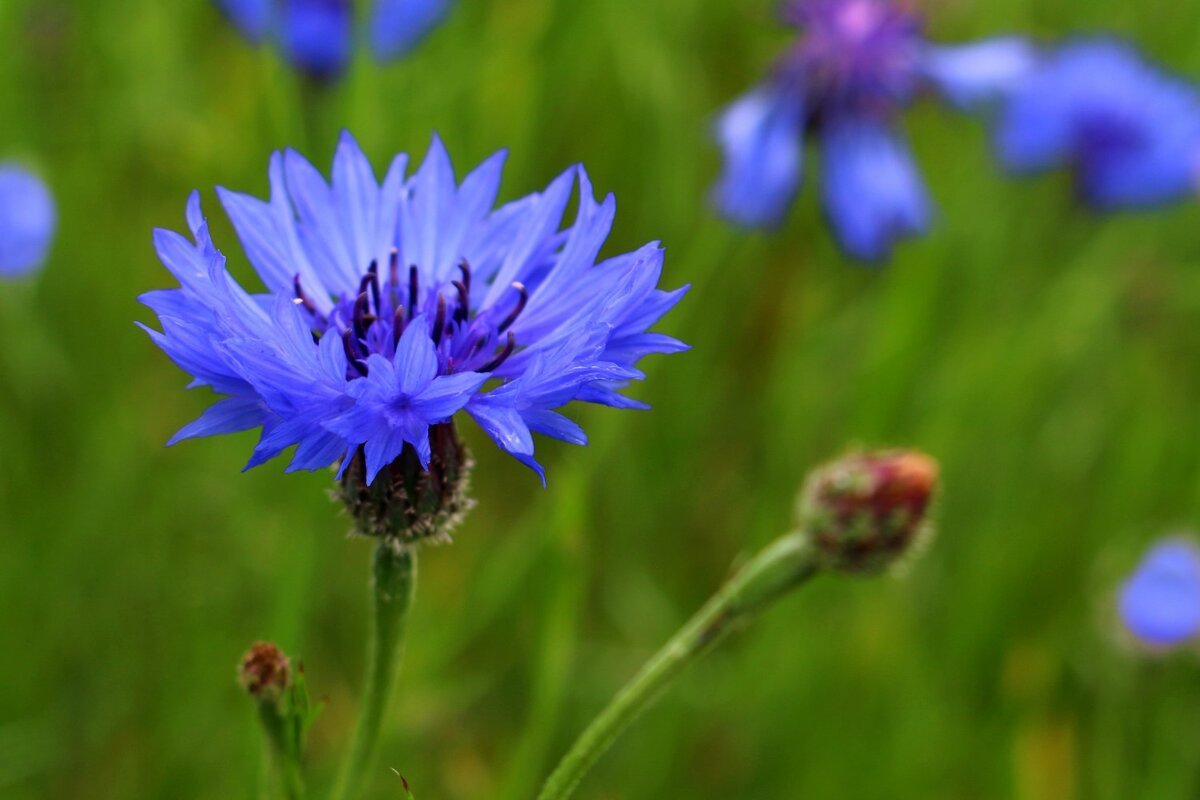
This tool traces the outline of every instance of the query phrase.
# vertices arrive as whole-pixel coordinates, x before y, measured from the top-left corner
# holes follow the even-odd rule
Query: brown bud
[[[799,515],[800,529],[811,537],[827,567],[844,572],[875,573],[892,564],[928,531],[928,511],[938,485],[938,465],[932,458],[919,452],[898,450],[851,454],[821,467],[811,473],[801,497]]]
[[[467,494],[468,481],[472,463],[469,453],[457,437],[453,422],[430,427],[431,457],[428,470],[423,469],[412,445],[406,444],[400,457],[382,469],[370,485],[366,482],[365,459],[361,448],[353,454],[342,480],[341,498],[356,522],[356,531],[362,535],[390,539],[399,544],[407,544],[425,540],[444,541],[474,504]]]
[[[252,696],[265,702],[277,702],[291,683],[291,671],[289,658],[272,642],[256,642],[243,658],[238,671],[238,679],[241,686]]]

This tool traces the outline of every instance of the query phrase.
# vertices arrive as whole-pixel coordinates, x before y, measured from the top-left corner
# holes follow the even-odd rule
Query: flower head
[[[845,572],[862,573],[877,572],[893,563],[928,532],[929,510],[938,485],[938,464],[929,456],[913,451],[883,451],[851,454],[815,470],[810,476],[801,495],[799,513],[800,529],[811,538],[821,555],[821,559],[829,568]]]
[[[342,135],[329,183],[297,152],[276,153],[271,160],[269,201],[222,189],[217,190],[243,246],[268,291],[252,295],[230,277],[194,193],[186,213],[194,241],[167,230],[155,232],[158,256],[182,285],[141,297],[160,319],[162,330],[146,329],[157,344],[201,385],[225,397],[171,440],[260,428],[263,434],[247,467],[260,464],[295,446],[289,470],[322,468],[341,460],[339,476],[354,476],[354,492],[371,486],[389,465],[388,485],[408,487],[406,510],[421,504],[413,474],[442,491],[447,480],[457,486],[467,464],[452,423],[460,411],[472,416],[500,448],[543,475],[534,455],[533,433],[584,445],[585,432],[557,410],[574,400],[628,408],[642,405],[619,393],[628,382],[644,377],[635,365],[645,355],[687,349],[679,340],[648,331],[686,292],[658,290],[664,251],[654,242],[630,253],[597,260],[616,213],[612,195],[597,203],[583,167],[569,168],[544,190],[494,209],[504,157],[499,152],[458,182],[445,149],[436,137],[420,169],[407,177],[407,155],[397,156],[381,183],[352,137]],[[559,229],[575,183],[579,205],[574,221]],[[396,513],[362,497],[376,519]]]
[[[1116,41],[1092,40],[1070,43],[1046,58],[1036,71],[1014,88],[997,122],[996,142],[1001,160],[1013,171],[1034,172],[1062,166],[1073,169],[1081,197],[1101,210],[1150,206],[1170,201],[1195,192],[1200,174],[1200,99],[1194,87],[1149,65],[1131,48]]]
[[[230,21],[252,42],[270,39],[278,42],[284,54],[298,69],[319,80],[334,80],[343,73],[351,60],[355,35],[355,10],[353,0],[215,0]],[[373,53],[382,61],[404,56],[449,13],[451,0],[377,0],[371,8],[366,25]]]
[[[897,130],[896,119],[925,86],[938,90],[952,105],[971,106],[995,97],[1027,70],[1032,62],[1032,48],[1017,39],[995,39],[960,47],[940,47],[925,40],[921,18],[893,0],[794,0],[785,6],[784,20],[800,29],[800,35],[765,82],[729,106],[717,122],[717,138],[725,154],[726,168],[713,193],[719,210],[736,223],[749,227],[778,225],[799,188],[802,174],[803,135],[814,130],[825,155],[824,206],[837,238],[848,255],[866,261],[886,260],[895,241],[923,232],[930,219],[930,201],[907,147]]]
[[[56,224],[56,207],[51,193],[41,180],[23,168],[10,164],[0,164],[0,276],[13,277],[29,273],[41,266],[48,252]]]
[[[1126,580],[1119,593],[1118,610],[1123,626],[1141,642],[1151,647],[1164,648],[1178,645],[1200,634],[1200,549],[1188,539],[1174,538],[1159,542],[1148,552],[1133,574]]]
[[[277,702],[292,681],[290,660],[276,644],[269,642],[256,642],[244,656],[238,668],[238,682],[252,697],[267,702]]]

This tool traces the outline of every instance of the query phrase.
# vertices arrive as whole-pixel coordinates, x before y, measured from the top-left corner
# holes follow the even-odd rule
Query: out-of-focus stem
[[[389,541],[381,540],[375,549],[372,578],[372,611],[370,639],[368,645],[366,685],[359,719],[352,746],[332,796],[334,800],[350,800],[357,797],[372,764],[381,727],[391,699],[403,656],[405,623],[416,590],[416,555],[411,547],[399,547]]]
[[[742,567],[642,668],[583,732],[547,780],[538,800],[562,800],[570,796],[592,766],[626,728],[689,666],[710,650],[732,630],[753,619],[764,608],[818,572],[818,560],[807,537],[794,533],[780,538]]]

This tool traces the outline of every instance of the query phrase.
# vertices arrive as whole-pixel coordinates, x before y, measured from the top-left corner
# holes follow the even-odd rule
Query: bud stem
[[[372,762],[384,716],[388,708],[403,656],[405,625],[416,589],[416,555],[413,548],[396,545],[384,539],[376,545],[373,562],[372,591],[373,601],[370,639],[368,645],[366,685],[361,712],[351,750],[341,772],[333,797],[337,800],[351,800],[357,796]]]
[[[287,720],[281,712],[278,702],[264,700],[259,703],[259,716],[267,743],[269,766],[268,780],[271,787],[271,796],[280,796],[289,800],[303,800],[306,793],[302,772],[297,753],[288,744]]]
[[[729,632],[752,621],[766,607],[813,576],[819,569],[818,559],[808,538],[800,533],[792,533],[778,539],[741,568],[642,668],[583,732],[549,777],[539,796],[539,800],[563,800],[570,797],[588,771],[625,729],[688,667],[715,646]]]

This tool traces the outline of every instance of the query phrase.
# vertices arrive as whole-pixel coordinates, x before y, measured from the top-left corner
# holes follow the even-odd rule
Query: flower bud
[[[399,544],[408,544],[426,540],[449,541],[449,535],[474,504],[467,494],[470,471],[473,463],[464,445],[458,439],[452,422],[430,427],[431,456],[427,469],[423,468],[414,447],[406,444],[400,457],[379,472],[372,483],[367,484],[364,455],[361,448],[353,454],[342,479],[341,498],[356,522],[356,531],[365,536],[389,539]]]
[[[938,484],[938,465],[932,458],[919,452],[898,450],[852,454],[820,467],[811,473],[800,498],[799,529],[811,538],[824,565],[833,570],[856,573],[876,573],[892,564],[929,531],[928,510]]]
[[[251,696],[260,701],[273,703],[278,702],[292,681],[290,660],[273,642],[256,642],[242,659],[238,672],[238,682]]]

